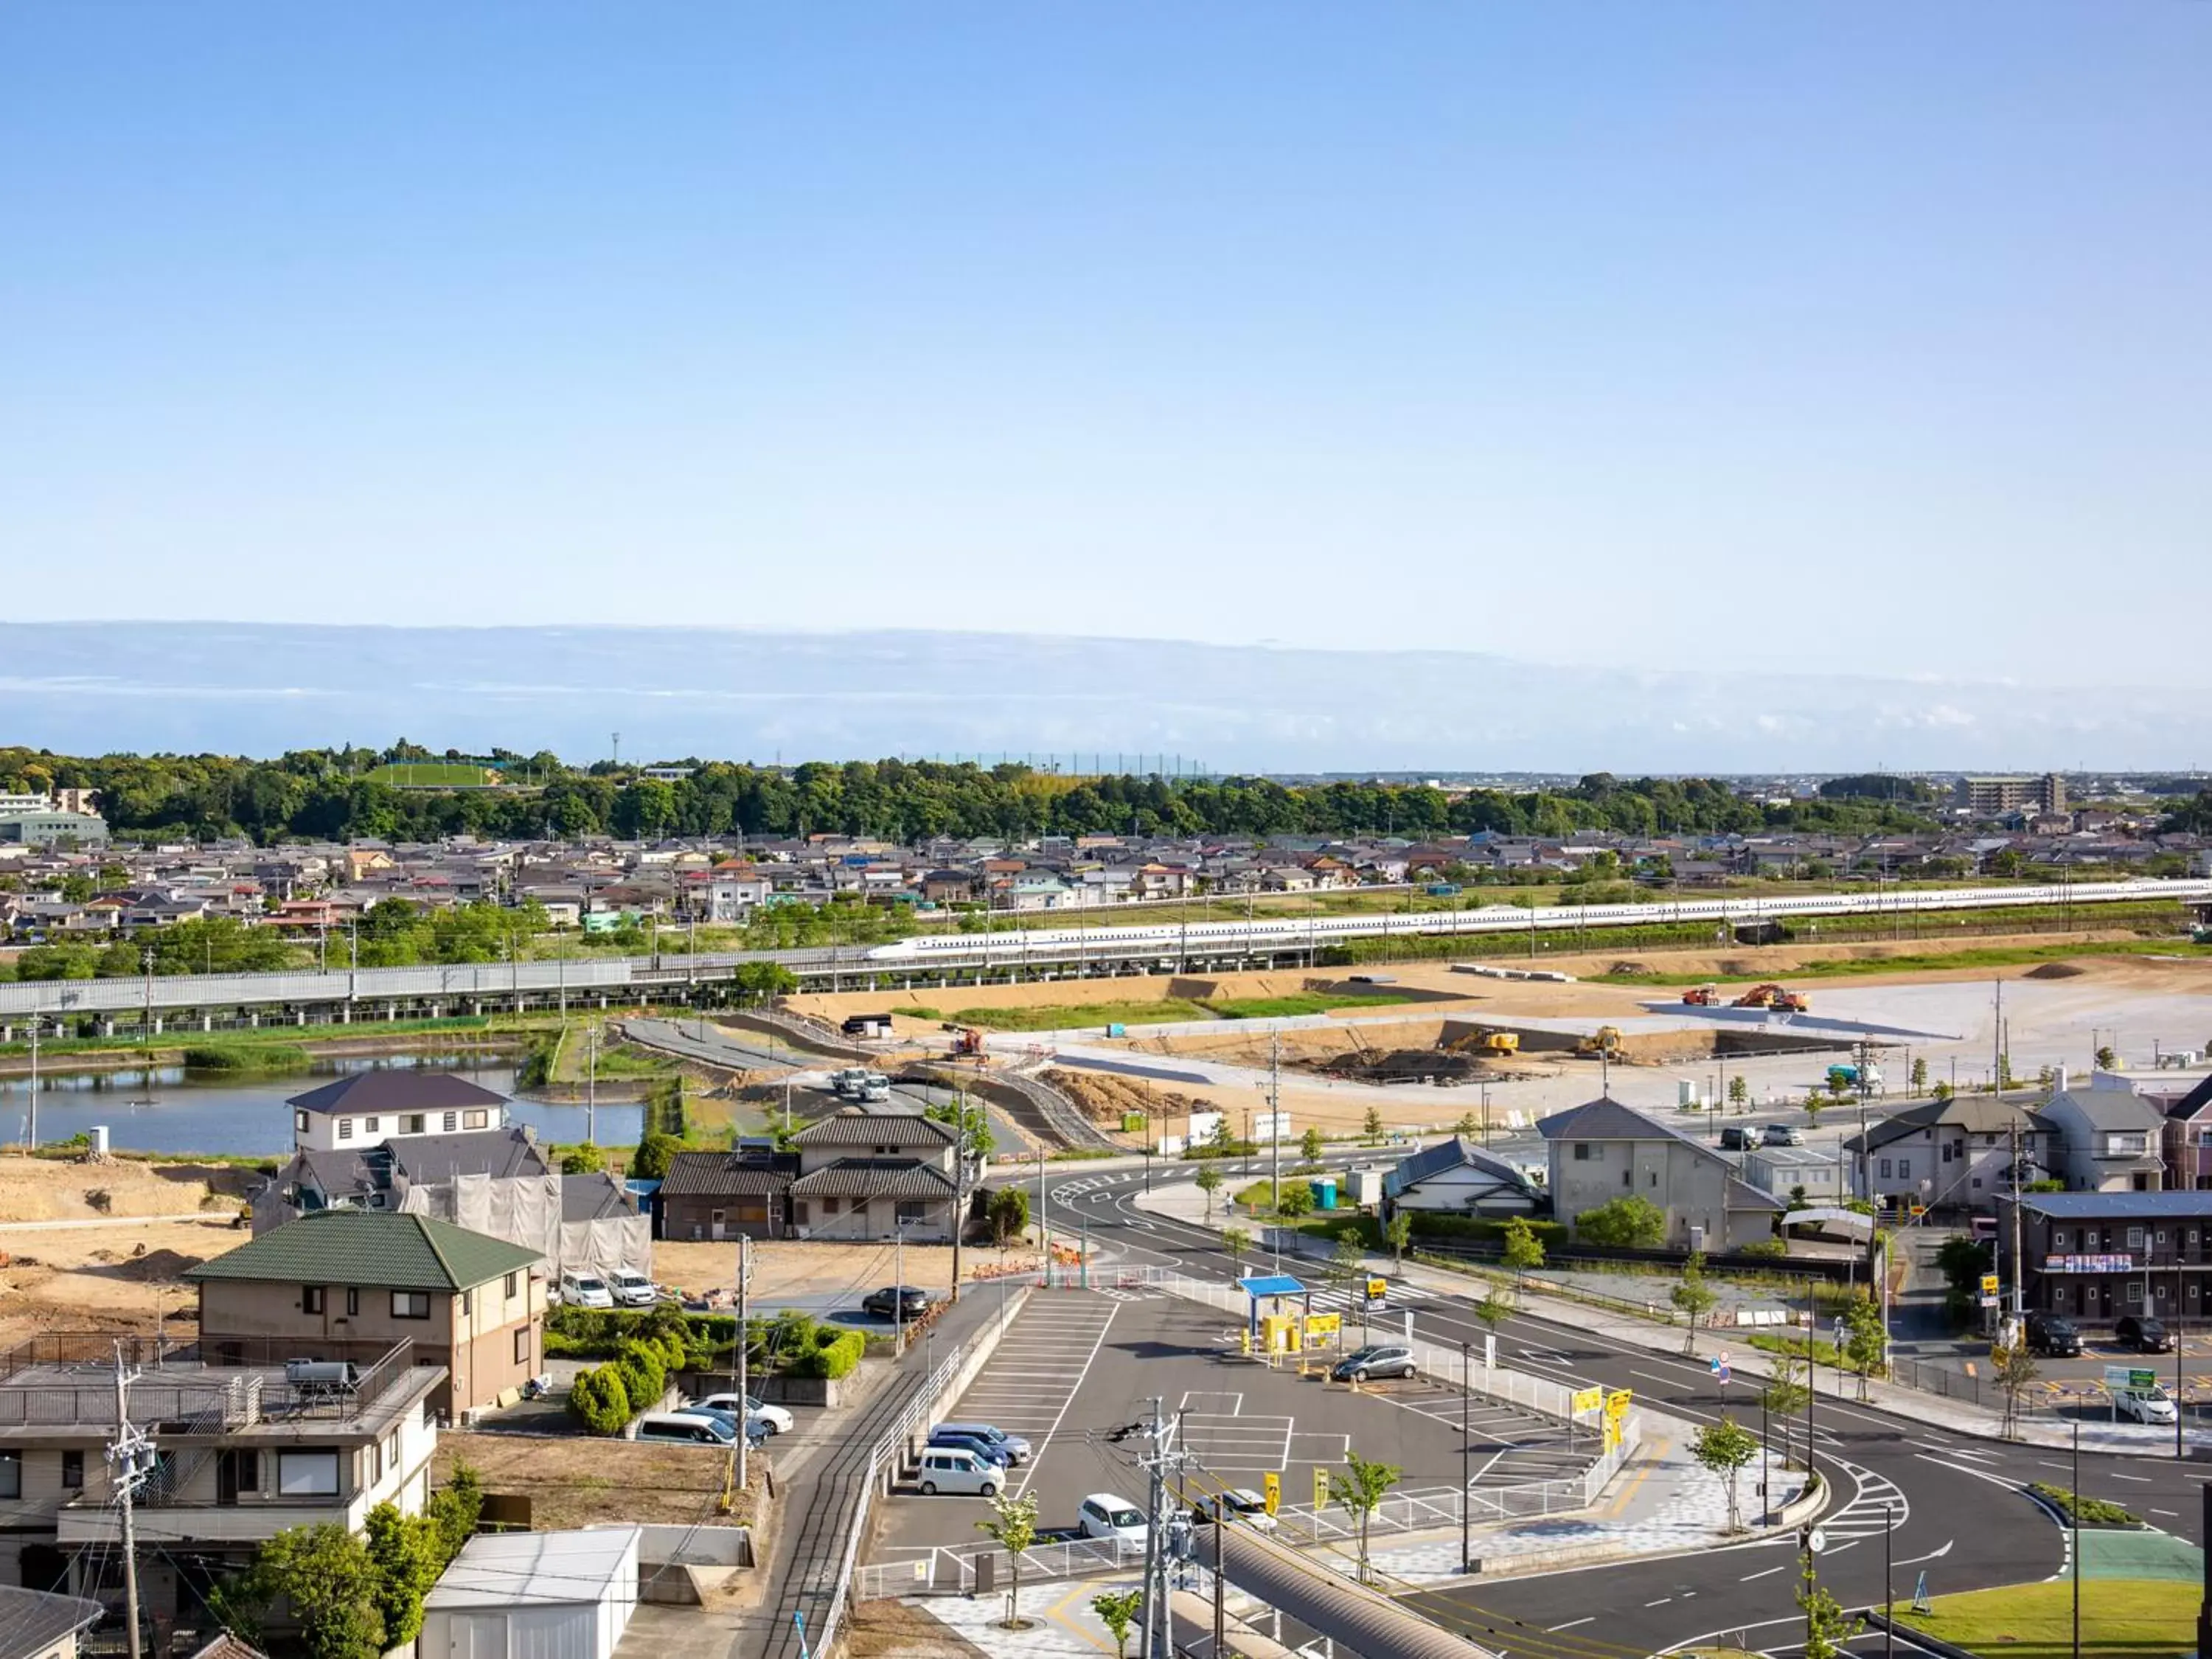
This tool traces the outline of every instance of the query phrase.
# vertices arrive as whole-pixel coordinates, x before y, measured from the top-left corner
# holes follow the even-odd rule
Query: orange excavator
[[[961,1026],[953,1028],[954,1032],[952,1051],[955,1056],[980,1056],[984,1053],[985,1033],[979,1028]]]
[[[1719,1000],[1717,987],[1711,982],[1684,991],[1680,1000],[1685,1006],[1716,1006]]]

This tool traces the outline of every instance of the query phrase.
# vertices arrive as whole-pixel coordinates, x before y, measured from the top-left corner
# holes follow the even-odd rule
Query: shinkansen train
[[[1515,933],[1709,921],[1725,927],[1790,917],[2029,907],[2151,900],[2179,902],[2212,898],[2212,879],[2141,879],[2058,885],[1914,890],[1892,889],[1849,894],[1669,899],[1644,903],[1527,908],[1498,904],[1469,910],[1393,913],[1127,927],[1039,929],[1005,933],[955,933],[902,940],[867,951],[868,959],[908,963],[939,957],[1016,958],[1044,951],[1099,952],[1135,951],[1157,944],[1163,955],[1218,954],[1249,950],[1300,949],[1348,939],[1399,935]]]

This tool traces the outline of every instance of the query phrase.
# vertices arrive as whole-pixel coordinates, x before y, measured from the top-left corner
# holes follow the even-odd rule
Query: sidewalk
[[[1856,1378],[1816,1367],[1814,1385],[1819,1399],[1881,1409],[1945,1431],[1978,1438],[2003,1440],[2000,1413],[1950,1398],[1881,1381],[1870,1380],[1862,1401]],[[1644,1322],[1528,1287],[1516,1296],[1523,1312],[1664,1357],[1682,1358],[1683,1332],[1680,1326]],[[2152,1425],[2081,1424],[2083,1449],[2120,1455],[2171,1457],[2174,1443],[2172,1431]],[[1136,1206],[1217,1231],[1240,1219],[1218,1200],[1209,1220],[1203,1195],[1189,1182],[1178,1182],[1134,1196]],[[1389,1269],[1400,1280],[1429,1293],[1475,1299],[1487,1285],[1510,1286],[1511,1274],[1455,1272],[1408,1261],[1402,1269]],[[1772,1360],[1726,1327],[1701,1334],[1701,1352],[1725,1346],[1735,1376],[1765,1382],[1772,1375]],[[2073,1425],[2030,1420],[2021,1422],[2011,1443],[2050,1447],[2070,1447]],[[2185,1443],[2194,1457],[2212,1456],[2212,1428],[2185,1430]],[[1380,1272],[1388,1257],[1370,1255],[1368,1261]],[[1322,1240],[1310,1240],[1316,1255],[1328,1253]],[[1257,1237],[1258,1224],[1243,1222]],[[1255,1250],[1252,1260],[1265,1260],[1267,1253]]]

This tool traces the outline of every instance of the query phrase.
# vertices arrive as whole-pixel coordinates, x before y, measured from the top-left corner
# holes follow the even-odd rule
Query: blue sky
[[[1359,647],[1467,647],[1562,660],[2212,682],[2203,653],[2160,661],[2212,599],[2212,5],[2179,0],[1433,3],[317,6],[76,3],[0,9],[0,617],[942,627]]]

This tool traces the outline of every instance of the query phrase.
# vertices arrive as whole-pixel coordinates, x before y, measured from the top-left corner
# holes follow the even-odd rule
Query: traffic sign
[[[1365,1291],[1368,1305],[1372,1309],[1383,1309],[1387,1307],[1388,1284],[1385,1279],[1378,1277],[1370,1277],[1366,1282]]]
[[[1994,1297],[1998,1295],[2000,1288],[1999,1276],[1995,1273],[1981,1275],[1980,1283],[1981,1294],[1985,1297]]]
[[[1574,1392],[1571,1397],[1571,1413],[1577,1416],[1601,1410],[1603,1404],[1603,1390],[1600,1388],[1590,1388]]]
[[[1816,1525],[1807,1528],[1802,1536],[1803,1546],[1809,1553],[1817,1555],[1823,1553],[1826,1547],[1826,1540],[1824,1529]]]
[[[1269,1516],[1275,1515],[1279,1506],[1280,1496],[1280,1473],[1270,1471],[1263,1474],[1263,1492],[1265,1510]]]

